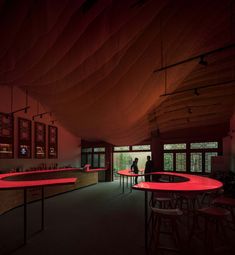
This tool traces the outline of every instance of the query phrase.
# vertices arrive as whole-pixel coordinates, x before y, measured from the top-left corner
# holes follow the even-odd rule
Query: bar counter
[[[107,169],[86,169],[84,172],[84,168],[61,168],[63,169],[43,170],[27,172],[14,173],[0,174],[0,215],[7,211],[23,204],[24,202],[24,188],[27,188],[27,201],[30,202],[35,201],[41,199],[41,187],[44,186],[44,196],[48,197],[62,193],[98,183],[98,172],[106,170]],[[70,184],[69,180],[76,178],[78,180],[74,184]]]

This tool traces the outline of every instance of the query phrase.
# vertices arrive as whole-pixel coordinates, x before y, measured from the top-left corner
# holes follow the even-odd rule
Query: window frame
[[[171,142],[167,141],[168,142],[163,142],[162,145],[163,156],[162,157],[163,163],[162,165],[164,170],[164,153],[173,153],[173,171],[167,170],[170,172],[188,173],[193,174],[203,174],[207,175],[211,173],[212,172],[207,172],[205,168],[206,168],[205,161],[206,153],[211,152],[217,152],[218,156],[222,155],[222,140],[217,138],[217,139],[196,140],[182,141],[183,140]],[[192,152],[197,152],[202,153],[202,171],[200,172],[192,172],[191,169],[191,153],[194,153]],[[185,172],[181,171],[176,171],[176,153],[186,153],[186,170]],[[193,143],[207,143],[209,142],[218,142],[218,148],[203,148],[191,149],[190,144]],[[186,149],[177,149],[165,150],[164,147],[165,144],[182,144],[185,143],[186,145]]]
[[[84,167],[86,163],[87,164],[90,164],[92,168],[104,168],[102,167],[100,165],[101,161],[100,157],[102,156],[100,155],[104,155],[104,166],[105,168],[106,162],[106,147],[104,146],[96,146],[92,147],[91,146],[87,147],[82,147],[81,150],[81,167]],[[94,166],[94,155],[98,155],[98,166]],[[97,148],[104,148],[104,151],[96,151]],[[88,162],[88,157],[91,156],[91,162]],[[82,159],[84,156],[85,158],[84,163]]]

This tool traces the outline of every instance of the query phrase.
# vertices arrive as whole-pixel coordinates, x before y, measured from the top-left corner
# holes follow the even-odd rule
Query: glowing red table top
[[[136,190],[149,191],[172,191],[179,192],[194,191],[201,192],[215,190],[219,189],[224,185],[219,181],[215,180],[211,178],[205,177],[189,174],[176,173],[162,172],[155,172],[151,174],[158,175],[160,175],[176,177],[182,177],[184,180],[181,182],[168,182],[164,183],[160,182],[142,182],[131,187]]]
[[[38,171],[22,172],[13,173],[1,174],[0,177],[0,190],[3,189],[20,189],[33,187],[46,186],[58,185],[73,184],[77,181],[77,178],[65,178],[49,179],[51,178],[45,179],[40,179],[36,180],[33,178],[34,180],[8,180],[12,177],[24,176],[35,175],[45,173],[61,172],[64,171],[79,170],[75,168],[65,168],[63,169],[43,170]]]
[[[124,169],[126,170],[121,170],[117,172],[118,174],[122,176],[133,177],[140,176],[149,175],[149,173],[145,174],[143,169],[141,169],[138,171],[143,173],[140,173],[136,174],[129,169]]]

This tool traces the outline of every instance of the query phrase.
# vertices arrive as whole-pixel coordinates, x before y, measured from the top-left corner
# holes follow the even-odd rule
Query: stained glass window
[[[88,154],[87,157],[87,164],[93,165],[92,164],[92,154]]]
[[[164,153],[164,171],[173,171],[173,153]]]
[[[98,148],[94,148],[94,152],[105,152],[105,147],[96,147]]]
[[[202,172],[202,153],[190,153],[190,162],[191,160],[190,164],[191,166],[190,171],[193,172]]]
[[[100,163],[99,167],[104,168],[105,166],[105,154],[100,154]]]
[[[82,152],[87,153],[88,152],[92,152],[92,148],[82,148]]]
[[[93,154],[93,167],[99,167],[99,154]]]
[[[206,173],[210,173],[211,171],[211,158],[215,156],[218,156],[218,153],[216,152],[206,152],[205,155],[205,171]]]
[[[114,147],[114,151],[129,151],[130,150],[130,146],[122,146],[118,147]]]
[[[176,171],[181,171],[185,172],[186,170],[186,153],[176,153]]]
[[[81,157],[81,166],[83,166],[87,163],[86,160],[86,154],[82,154]]]
[[[178,144],[164,144],[164,150],[175,150],[186,149],[186,144],[184,143],[180,143]]]
[[[135,151],[144,150],[150,150],[151,149],[150,145],[135,145],[137,146],[132,146],[132,150],[137,150]]]
[[[190,149],[209,149],[216,148],[217,150],[218,146],[218,142],[204,142],[200,143],[190,143]]]

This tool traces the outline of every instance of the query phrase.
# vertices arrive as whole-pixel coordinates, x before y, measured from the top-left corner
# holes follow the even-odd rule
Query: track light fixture
[[[34,119],[38,117],[43,118],[44,115],[49,114],[51,115],[51,112],[42,112],[44,113],[39,113],[35,115],[32,116],[32,120],[36,120]]]
[[[172,64],[156,69],[153,71],[154,73],[162,71],[166,69],[172,68],[179,65],[192,61],[194,61],[200,59],[199,63],[203,60],[201,64],[205,65],[205,63],[207,63],[203,58],[217,53],[235,48],[235,43],[232,43],[232,44],[224,46],[225,47],[218,48],[211,51],[205,52],[199,55],[194,56]]]
[[[51,124],[56,124],[54,123],[58,120],[51,120]]]
[[[195,88],[194,90],[194,94],[197,96],[199,96],[200,95],[198,91],[198,88]]]
[[[199,57],[201,58],[200,59],[199,64],[205,66],[209,65],[208,64],[208,63],[204,58],[206,57],[203,55]]]
[[[169,93],[167,93],[160,95],[160,97],[167,96],[169,96],[177,94],[184,93],[190,91],[194,91],[195,96],[196,95],[199,95],[198,90],[198,89],[202,89],[214,87],[219,86],[234,86],[235,79],[230,80],[226,81],[225,81],[212,84],[199,86],[195,88],[190,88],[186,89],[173,92]]]
[[[31,106],[26,106],[28,107],[21,108],[16,110],[9,113],[8,112],[9,117],[11,114],[13,116],[15,113],[23,111],[26,113],[27,113],[27,112],[30,107]]]

